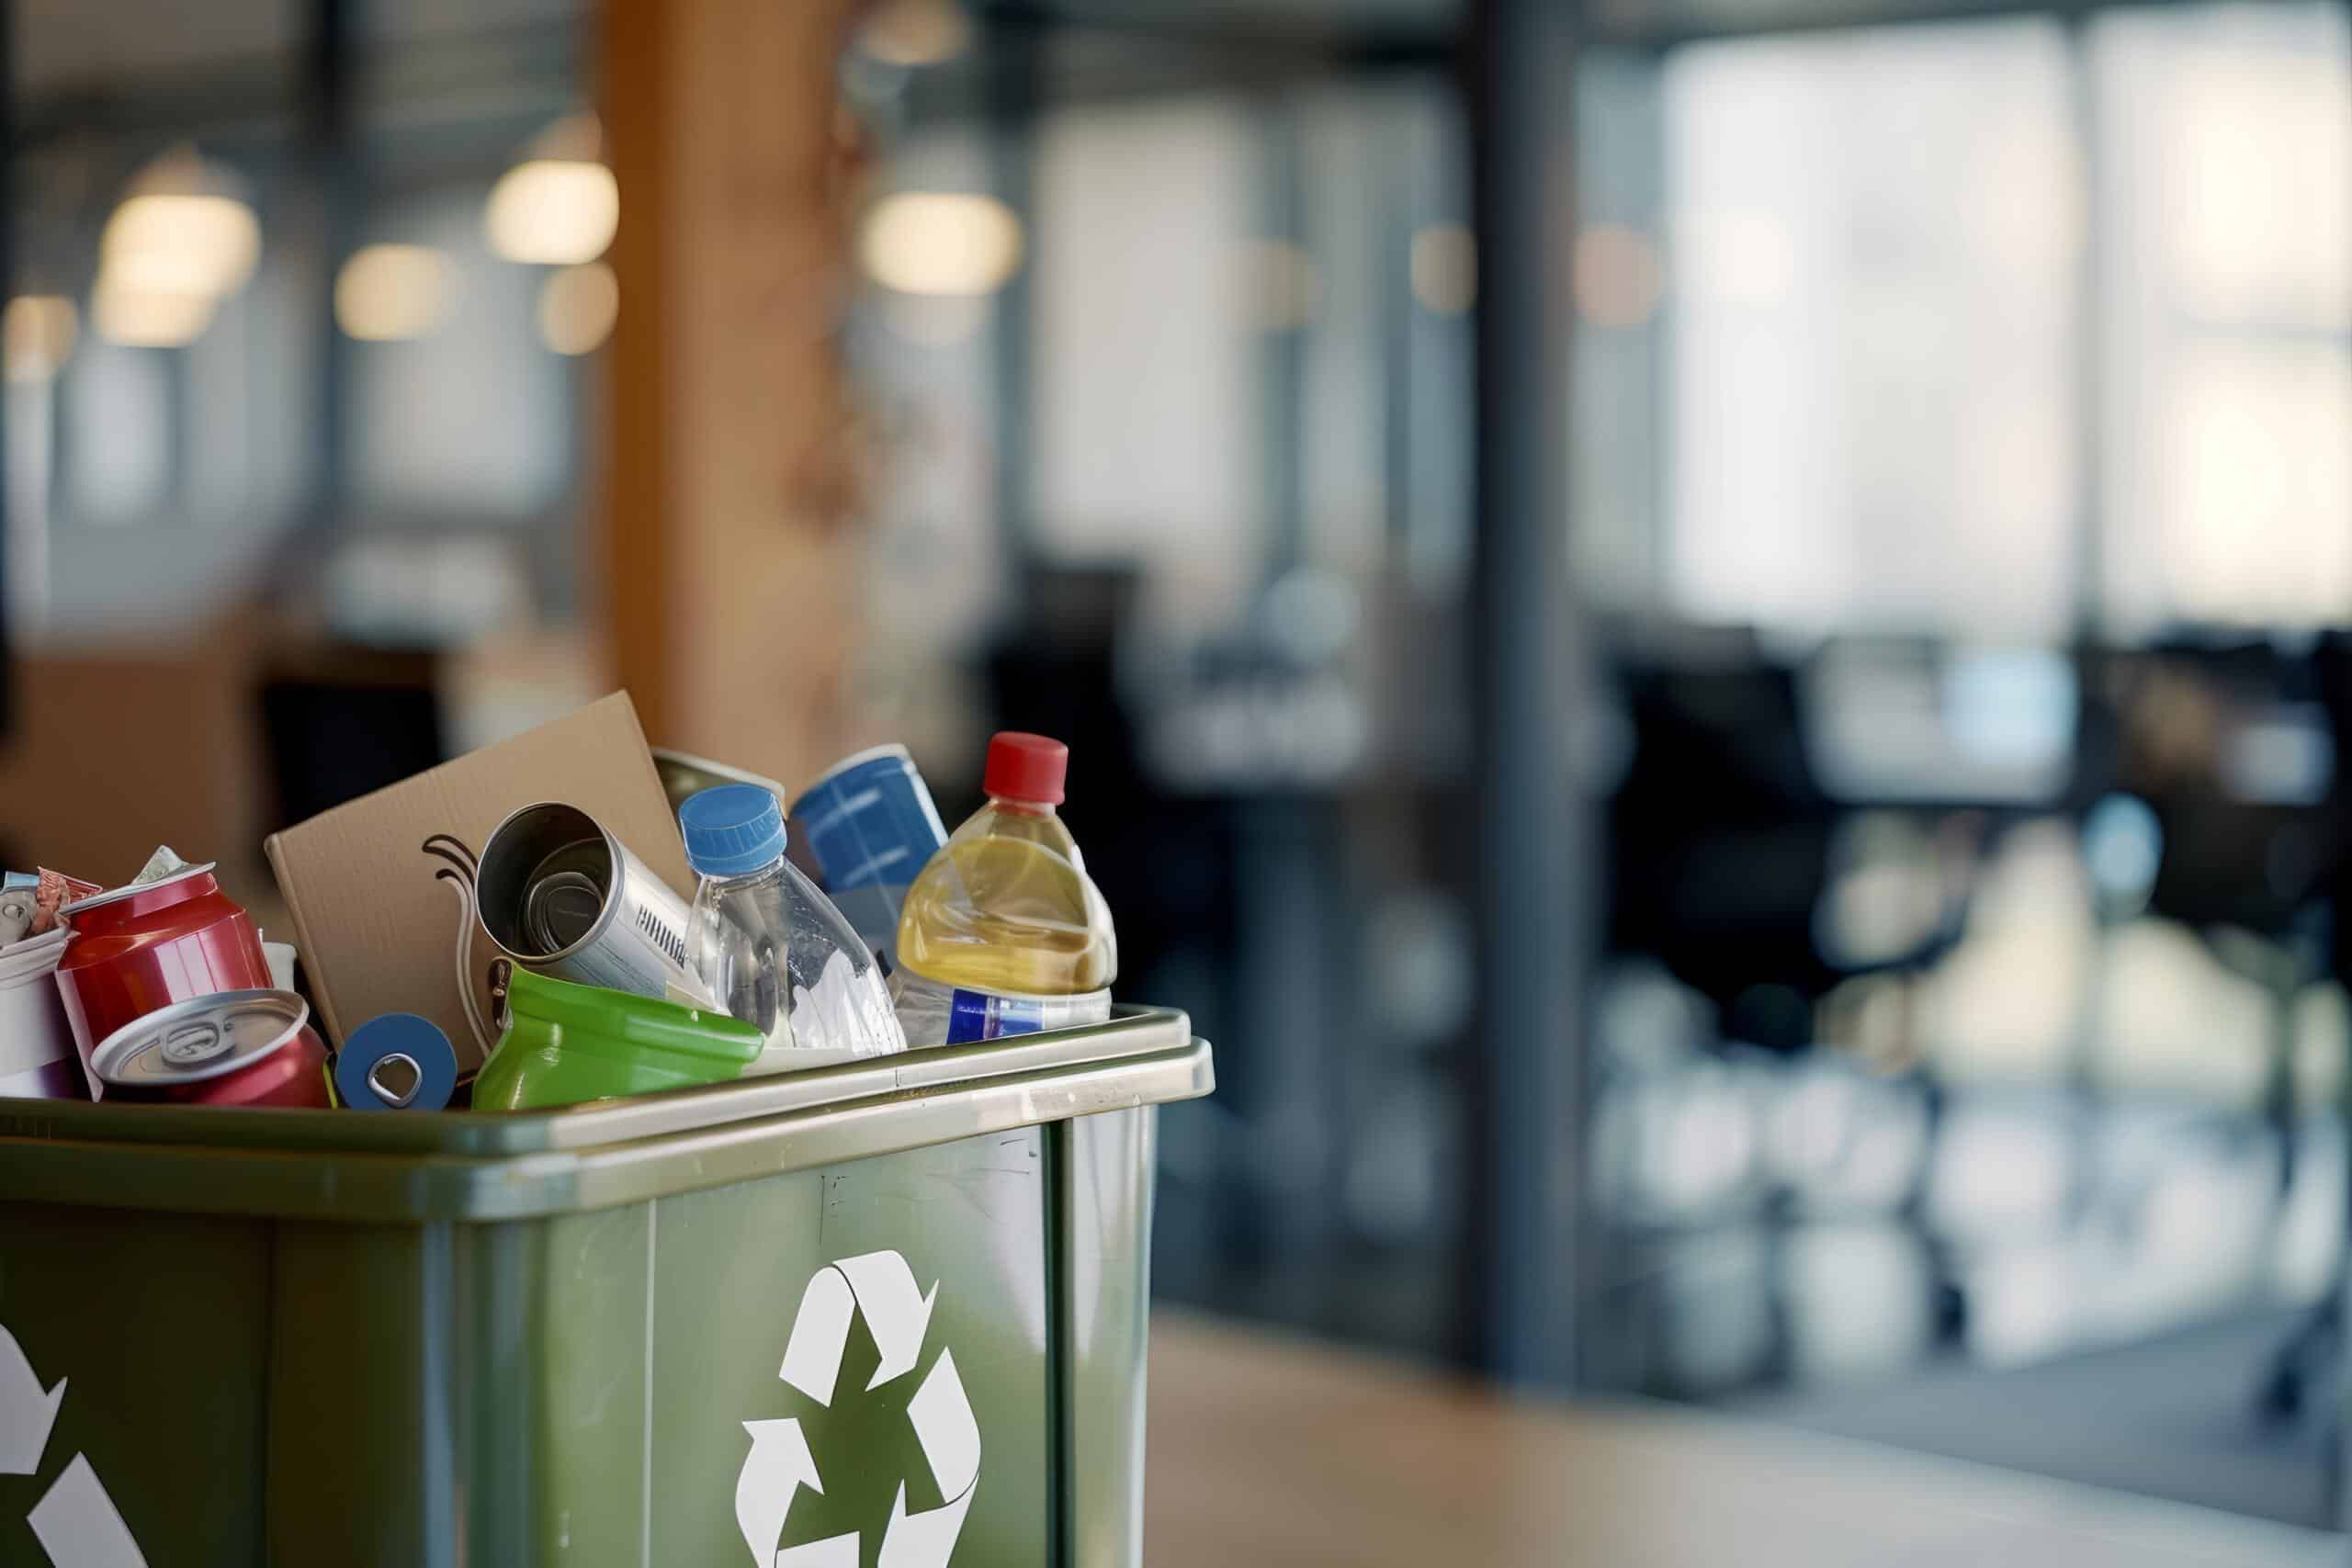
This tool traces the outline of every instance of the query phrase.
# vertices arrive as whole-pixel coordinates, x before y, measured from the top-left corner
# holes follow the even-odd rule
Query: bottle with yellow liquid
[[[1060,741],[1021,732],[1002,732],[990,741],[983,783],[989,803],[956,829],[910,886],[901,911],[892,988],[899,1019],[910,1046],[970,1043],[1107,1020],[1117,945],[1109,911],[1057,808],[1063,800],[1069,750]]]

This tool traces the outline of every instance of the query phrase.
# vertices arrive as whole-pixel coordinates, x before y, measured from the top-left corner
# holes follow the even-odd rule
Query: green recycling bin
[[[531,1114],[334,1112],[0,1100],[0,1562],[80,1568],[396,1564],[615,1568],[1102,1568],[1138,1561],[1155,1106],[1211,1091],[1213,1059],[1181,1011],[1123,1006],[1100,1026]]]

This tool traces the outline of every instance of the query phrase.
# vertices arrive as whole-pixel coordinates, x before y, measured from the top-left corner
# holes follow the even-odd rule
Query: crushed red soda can
[[[130,1021],[166,1004],[230,990],[269,988],[272,980],[256,929],[245,910],[220,891],[209,863],[184,868],[153,882],[97,893],[68,904],[65,914],[75,934],[55,974],[76,1045],[86,1066],[98,1043]],[[92,1068],[91,1097],[103,1099],[107,1091],[104,1078]]]

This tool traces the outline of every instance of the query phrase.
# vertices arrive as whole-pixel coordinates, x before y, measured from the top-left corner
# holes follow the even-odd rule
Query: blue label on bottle
[[[951,992],[946,1043],[968,1043],[1043,1031],[1045,1007],[1040,1003],[959,988]]]

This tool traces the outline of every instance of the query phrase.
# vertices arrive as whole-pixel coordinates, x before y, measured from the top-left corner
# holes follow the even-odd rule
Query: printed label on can
[[[582,984],[647,996],[662,997],[671,977],[670,967],[655,961],[652,952],[639,943],[605,942],[587,947],[559,961],[533,964],[553,975]]]
[[[649,903],[639,903],[616,911],[599,937],[558,961],[531,961],[530,966],[563,979],[651,998],[678,1000],[702,1009],[717,1005],[687,967],[682,925]]]

